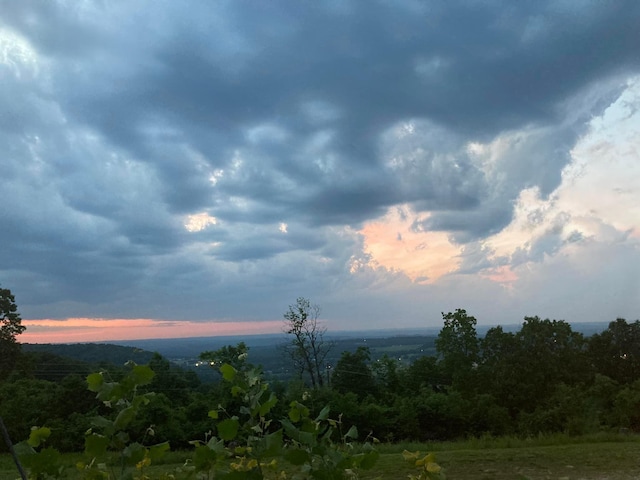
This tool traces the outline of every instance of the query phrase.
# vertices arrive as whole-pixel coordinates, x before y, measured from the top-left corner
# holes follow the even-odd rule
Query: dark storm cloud
[[[12,196],[3,206],[2,220],[14,232],[4,242],[0,256],[9,271],[31,272],[45,283],[60,275],[70,284],[59,289],[99,292],[98,279],[117,286],[116,277],[144,291],[152,271],[156,278],[182,278],[178,259],[191,247],[223,262],[267,261],[279,268],[286,252],[325,252],[343,268],[351,254],[337,253],[334,244],[356,245],[328,231],[334,226],[356,227],[385,213],[387,208],[402,203],[432,215],[415,229],[447,231],[460,243],[472,242],[505,228],[521,190],[537,186],[543,197],[557,188],[571,148],[584,130],[586,121],[607,106],[627,76],[639,70],[640,6],[637,2],[335,2],[313,4],[290,2],[229,2],[77,3],[24,1],[4,4],[0,27],[27,40],[38,59],[29,64],[22,53],[0,67],[0,141],[3,147],[0,188]],[[505,145],[489,169],[468,150],[471,142],[490,146],[501,139]],[[202,232],[185,232],[184,217],[204,212],[219,221]],[[197,268],[187,278],[211,281],[208,270]],[[276,230],[280,221],[291,225],[287,234]],[[215,272],[235,286],[228,271]],[[574,99],[588,97],[578,109]]]
[[[187,144],[201,154],[210,167],[228,168],[234,150],[247,149],[244,131],[253,125],[275,120],[291,135],[290,141],[271,148],[269,159],[259,158],[264,174],[247,177],[244,184],[221,181],[213,196],[239,193],[279,212],[310,214],[316,224],[358,222],[399,201],[417,201],[432,196],[460,198],[455,188],[434,193],[426,187],[420,197],[404,197],[399,184],[403,179],[387,175],[376,147],[377,138],[387,127],[403,119],[424,118],[473,140],[490,139],[499,132],[529,124],[554,125],[562,121],[559,103],[601,77],[638,68],[636,50],[640,37],[635,23],[640,7],[634,2],[607,4],[545,3],[515,7],[499,3],[423,4],[353,4],[343,8],[306,7],[277,2],[266,4],[228,4],[218,8],[196,2],[189,9],[171,3],[147,12],[150,18],[137,32],[140,11],[120,23],[102,28],[106,42],[74,51],[73,59],[82,58],[84,71],[78,72],[67,62],[55,88],[65,106],[78,122],[88,123],[142,160],[150,162],[163,182],[163,199],[178,213],[209,205],[211,192],[205,176],[177,146]],[[304,101],[323,101],[341,112],[325,126],[335,134],[326,150],[340,159],[336,168],[354,179],[337,186],[336,173],[310,168],[314,158],[300,158],[301,143],[319,129],[299,111]],[[529,160],[518,164],[530,184],[541,184],[543,192],[551,190],[559,183],[559,172],[566,162],[566,158],[553,158],[552,166]],[[468,227],[475,234],[483,235],[502,227],[508,216],[483,215],[485,223]],[[284,198],[274,186],[273,175],[286,176],[301,192]],[[65,34],[83,42],[82,16],[78,15]],[[162,142],[148,130],[169,125],[174,134]],[[468,194],[468,203],[483,204],[486,187]],[[46,45],[51,36],[49,26],[31,35],[41,44]],[[45,52],[60,53],[71,39],[63,39]],[[91,56],[106,48],[114,64]],[[451,201],[427,203],[424,208],[441,209]],[[562,139],[568,146],[574,142],[578,131]],[[449,223],[444,215],[437,227],[447,229]]]

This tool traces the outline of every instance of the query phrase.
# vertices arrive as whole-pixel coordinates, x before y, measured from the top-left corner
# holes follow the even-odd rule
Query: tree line
[[[343,353],[327,378],[325,358],[334,345],[325,339],[326,330],[319,321],[320,309],[301,297],[284,314],[284,328],[292,340],[285,350],[297,375],[292,381],[269,381],[270,388],[282,401],[272,407],[272,415],[286,417],[290,402],[303,401],[315,416],[328,404],[333,412],[340,412],[345,423],[356,425],[359,431],[387,441],[451,439],[483,435],[532,435],[561,432],[578,435],[603,430],[640,430],[640,321],[616,320],[600,333],[585,337],[565,321],[526,317],[517,332],[507,332],[501,327],[493,327],[482,337],[476,333],[477,320],[462,309],[443,314],[443,326],[436,340],[436,355],[425,355],[405,364],[388,356],[373,360],[367,347]],[[50,444],[63,451],[81,451],[84,435],[96,415],[108,415],[107,410],[87,388],[86,378],[93,366],[73,364],[74,372],[61,379],[34,365],[44,363],[50,366],[57,360],[21,353],[16,337],[23,331],[12,294],[2,289],[1,324],[0,340],[3,358],[0,374],[0,413],[12,438],[24,439],[33,425],[45,425],[51,429]],[[183,370],[156,353],[148,365],[156,375],[142,391],[156,392],[128,427],[132,437],[148,435],[150,426],[157,441],[171,441],[172,448],[188,448],[190,443],[211,429],[211,405],[226,405],[231,412],[238,401],[221,381],[203,384],[193,372]],[[202,353],[200,358],[215,369],[227,364],[242,372],[251,365],[251,350],[242,343]],[[117,381],[128,375],[125,367],[102,365],[100,369],[104,377]]]

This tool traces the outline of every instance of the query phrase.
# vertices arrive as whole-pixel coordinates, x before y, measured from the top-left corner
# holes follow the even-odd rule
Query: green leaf
[[[293,465],[302,465],[310,462],[311,458],[310,454],[306,450],[300,449],[288,449],[285,453],[284,457],[287,461]]]
[[[289,418],[294,422],[298,422],[303,418],[309,417],[309,409],[304,405],[296,401],[292,401],[290,404]]]
[[[244,389],[239,386],[235,385],[231,388],[231,395],[235,397],[244,392]]]
[[[253,369],[247,372],[247,382],[250,387],[255,385],[260,380],[261,374],[260,376],[260,371],[257,369]]]
[[[102,416],[96,416],[91,419],[91,425],[102,429],[104,434],[111,435],[114,431],[114,422]]]
[[[239,424],[238,420],[234,418],[230,418],[222,421],[217,424],[217,429],[219,434],[221,438],[227,441],[232,440],[236,437],[239,428]]]
[[[225,364],[220,367],[220,371],[225,381],[232,381],[235,377],[237,372],[235,368],[229,364]]]
[[[37,453],[27,442],[28,441],[23,441],[13,446],[17,455],[21,458],[25,457],[26,456],[33,455]]]
[[[288,415],[291,421],[293,422],[297,422],[301,419],[300,412],[297,408],[291,408]]]
[[[213,450],[220,455],[223,455],[225,450],[224,441],[223,439],[219,439],[215,437],[211,437],[207,443],[206,445],[209,449]]]
[[[150,383],[154,379],[155,374],[151,368],[147,365],[134,365],[130,374],[131,378],[135,385],[146,385]]]
[[[51,433],[50,429],[46,427],[32,427],[29,438],[27,442],[30,446],[35,448],[40,446],[43,442],[44,443]]]
[[[87,376],[88,389],[93,392],[99,392],[101,388],[104,383],[104,378],[102,373],[93,373]]]
[[[136,442],[126,446],[122,452],[127,464],[132,466],[137,464],[145,458],[146,448],[142,445]]]
[[[282,449],[283,443],[283,432],[281,429],[268,435],[264,436],[265,444],[265,451],[263,452],[264,456],[274,456],[279,455]]]
[[[213,419],[218,419],[219,415],[218,410],[212,410],[208,412],[208,416]]]
[[[107,437],[97,434],[93,433],[86,436],[85,439],[85,452],[88,456],[95,457],[100,457],[106,454],[109,442],[109,440]]]
[[[328,418],[330,410],[330,406],[328,405],[324,407],[318,415],[316,419],[316,421],[326,420]]]
[[[127,407],[120,412],[116,418],[114,422],[114,427],[118,430],[122,430],[135,418],[136,414],[136,410],[132,407]]]
[[[196,447],[193,458],[193,463],[197,470],[198,471],[207,471],[211,469],[215,464],[217,459],[217,453],[213,450],[205,446]]]
[[[157,461],[163,457],[166,452],[170,451],[170,447],[169,442],[162,442],[164,443],[157,444],[149,447],[148,452],[149,458],[153,461]]]
[[[264,416],[276,405],[278,400],[276,395],[272,392],[268,401],[261,405],[259,412],[260,416]]]
[[[357,439],[358,435],[358,432],[356,427],[354,424],[345,435],[345,438]]]
[[[35,455],[30,455],[24,458],[24,463],[30,471],[30,478],[40,479],[43,478],[60,478],[62,473],[61,456],[58,451],[51,447],[47,447]]]

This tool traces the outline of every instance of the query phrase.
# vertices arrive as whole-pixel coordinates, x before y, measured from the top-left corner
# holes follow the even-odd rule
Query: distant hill
[[[127,361],[131,360],[139,364],[147,364],[155,354],[137,347],[95,343],[61,344],[30,344],[26,343],[22,345],[22,351],[26,353],[48,353],[67,358],[95,365],[103,364],[111,364],[119,366],[124,365]]]

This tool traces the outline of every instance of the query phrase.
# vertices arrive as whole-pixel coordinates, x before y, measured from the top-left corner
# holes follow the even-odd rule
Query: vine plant
[[[215,422],[216,435],[204,442],[193,442],[196,446],[193,468],[208,479],[243,479],[250,480],[287,478],[281,459],[295,468],[294,479],[338,479],[357,478],[358,470],[372,468],[377,460],[378,454],[369,441],[356,446],[357,429],[353,426],[343,435],[341,417],[336,420],[329,417],[330,410],[326,406],[316,418],[311,418],[309,408],[294,400],[289,406],[288,418],[275,422],[271,413],[278,402],[277,396],[270,390],[259,369],[249,366],[239,369],[225,363],[220,369],[224,380],[229,383],[232,396],[240,400],[241,406],[237,412],[229,412],[222,404],[208,414]]]
[[[97,416],[92,419],[92,427],[85,435],[85,460],[76,465],[86,480],[103,480],[132,478],[145,479],[144,469],[170,449],[168,442],[148,446],[130,439],[128,428],[140,410],[150,402],[153,392],[139,394],[138,387],[151,383],[155,374],[149,366],[128,362],[129,371],[120,382],[108,381],[105,374],[101,372],[91,374],[87,377],[88,389],[96,394],[96,398],[115,412],[112,417]],[[152,436],[153,430],[149,428],[146,433]],[[118,455],[113,455],[114,450]]]
[[[342,417],[330,418],[330,407],[326,407],[315,417],[311,417],[310,411],[302,402],[290,402],[287,418],[276,420],[273,411],[278,403],[277,395],[270,390],[260,370],[239,361],[238,368],[224,363],[220,369],[224,381],[228,383],[235,407],[219,405],[208,413],[215,427],[202,441],[194,441],[193,458],[171,475],[165,474],[163,478],[185,478],[208,480],[316,479],[323,480],[357,479],[359,470],[373,468],[379,455],[372,445],[378,441],[370,436],[362,443],[356,443],[358,432],[354,426],[343,432]],[[168,442],[147,446],[144,440],[137,441],[129,436],[128,429],[138,414],[149,402],[154,392],[140,393],[138,387],[149,384],[155,375],[151,368],[130,362],[127,374],[118,382],[112,381],[102,372],[90,374],[87,378],[88,387],[104,405],[114,411],[111,415],[93,417],[92,428],[85,433],[84,459],[77,463],[78,474],[85,480],[152,480],[146,468],[170,450]],[[62,478],[65,472],[58,451],[44,445],[51,432],[48,427],[33,427],[29,440],[19,443],[21,457],[29,469],[30,479],[43,480]]]

